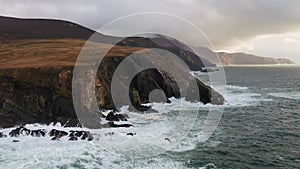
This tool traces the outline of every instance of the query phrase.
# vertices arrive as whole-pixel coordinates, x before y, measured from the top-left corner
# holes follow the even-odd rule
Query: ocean
[[[129,120],[135,127],[127,128],[91,130],[96,139],[92,142],[84,141],[71,142],[63,139],[59,141],[52,141],[49,136],[39,138],[27,136],[0,138],[0,169],[15,169],[19,168],[34,169],[49,169],[54,168],[65,169],[70,168],[133,169],[153,169],[164,168],[173,169],[177,168],[208,169],[229,169],[265,168],[274,169],[278,168],[291,169],[300,168],[300,67],[296,66],[224,66],[226,78],[226,104],[221,107],[224,111],[216,129],[206,142],[198,142],[205,117],[210,109],[220,109],[220,106],[206,105],[199,103],[192,103],[182,100],[171,99],[172,103],[168,104],[154,103],[153,107],[159,113],[140,114],[128,111],[126,106],[122,108],[122,112],[129,115]],[[170,127],[180,113],[184,121],[193,123],[192,128],[178,140],[171,140],[182,131]],[[27,128],[38,129],[42,128],[48,131],[53,128],[68,130],[73,130],[77,128],[64,128],[59,124],[52,125],[28,124]],[[204,81],[209,81],[208,73],[192,72],[195,76]],[[189,114],[199,107],[199,112],[193,120]],[[5,135],[12,129],[0,129]],[[127,135],[130,131],[134,136]]]

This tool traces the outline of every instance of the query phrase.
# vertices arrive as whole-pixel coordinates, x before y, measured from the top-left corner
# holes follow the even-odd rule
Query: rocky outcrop
[[[6,135],[1,132],[0,133],[0,138],[7,137]]]
[[[127,118],[129,118],[127,115],[123,114],[118,114],[112,111],[111,112],[110,111],[106,117],[106,120],[109,121],[127,121]]]
[[[9,135],[9,137],[32,136],[30,137],[44,137],[48,134],[51,138],[52,136],[51,140],[59,140],[64,137],[68,137],[69,142],[70,141],[83,140],[91,141],[94,139],[90,132],[88,131],[81,131],[75,130],[77,131],[71,130],[67,132],[62,130],[53,129],[49,132],[48,133],[45,129],[41,129],[31,130],[23,126],[20,126],[10,131],[8,135]],[[0,132],[0,138],[7,137],[7,136]],[[19,142],[19,140],[15,140],[15,142]]]
[[[205,104],[211,103],[217,105],[222,105],[225,101],[224,97],[220,94],[210,87],[206,85],[198,79],[196,79],[197,87],[198,85],[198,90],[200,98],[200,101]],[[198,91],[190,90],[188,96],[192,96],[196,95],[193,93]],[[189,97],[185,98],[190,101],[195,101],[193,102],[199,101],[194,99],[196,98]],[[196,94],[198,94],[197,92]]]
[[[155,98],[157,100],[153,100],[151,101],[160,102],[165,102],[169,101],[167,99],[172,97],[179,98],[181,97],[180,89],[175,79],[171,77],[168,73],[160,70],[154,69],[149,69],[141,72],[134,77],[130,85],[130,98],[133,105],[137,110],[144,111],[149,109],[150,107],[145,106],[141,105],[150,102],[149,97],[151,92],[156,89],[162,90],[164,94],[165,98],[162,97],[157,95]]]
[[[12,137],[17,137],[21,135],[25,136],[29,136],[30,135],[34,137],[44,137],[46,133],[47,132],[43,129],[31,130],[26,128],[22,126],[20,126],[21,127],[17,127],[16,129],[13,129],[10,133],[9,131],[9,136]]]
[[[93,140],[93,137],[89,131],[81,131],[75,130],[77,131],[72,130],[68,132],[54,129],[52,129],[49,134],[50,137],[52,137],[51,141],[52,140],[59,140],[64,137],[67,136],[69,141],[76,141],[80,139],[80,140],[84,140],[91,141]]]

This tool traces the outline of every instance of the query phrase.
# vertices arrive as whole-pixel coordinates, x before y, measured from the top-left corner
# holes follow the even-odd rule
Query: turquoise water
[[[8,169],[23,168],[107,168],[173,168],[220,168],[225,169],[234,168],[300,168],[300,67],[273,66],[261,67],[250,66],[252,67],[225,67],[227,83],[226,103],[221,121],[211,137],[204,143],[199,143],[198,138],[204,118],[209,108],[215,108],[209,105],[200,105],[200,113],[197,117],[193,128],[177,146],[166,150],[157,155],[139,158],[131,158],[113,149],[119,143],[119,147],[124,148],[124,152],[129,148],[135,146],[139,149],[138,145],[125,144],[124,140],[146,139],[150,136],[169,131],[169,124],[175,117],[174,109],[187,114],[193,107],[191,103],[183,102],[184,107],[180,109],[176,100],[173,100],[172,105],[153,105],[161,112],[157,114],[138,114],[128,111],[124,108],[124,113],[128,113],[131,121],[137,127],[129,129],[107,129],[99,131],[91,131],[99,134],[99,140],[92,142],[81,141],[71,142],[64,140],[51,142],[49,137],[42,138],[24,137],[17,138],[19,142],[13,144],[12,140],[16,138],[0,138],[0,168]],[[63,128],[59,126],[47,126],[36,124],[38,125],[28,125],[29,128]],[[157,139],[146,144],[151,148],[153,142],[160,141],[167,147],[168,143],[164,141]],[[207,74],[197,74],[200,79],[208,79]],[[136,132],[136,137],[126,136],[126,132]],[[106,136],[105,133],[116,132],[114,136]],[[10,129],[3,129],[2,132],[7,133]],[[145,149],[145,154],[149,153],[150,149]],[[164,150],[164,146],[159,150]]]

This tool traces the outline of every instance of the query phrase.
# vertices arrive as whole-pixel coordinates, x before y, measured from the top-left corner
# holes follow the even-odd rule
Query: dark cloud
[[[53,0],[49,1],[33,0],[13,1],[0,0],[0,15],[4,15],[21,17],[48,18],[53,18],[70,20],[91,28],[97,29],[106,23],[122,16],[138,12],[147,12],[152,11],[170,13],[187,19],[198,26],[204,31],[213,42],[218,49],[234,45],[248,39],[265,34],[276,34],[295,31],[300,29],[300,0],[206,0],[153,0],[149,1],[143,0],[109,0],[105,1],[93,0]]]

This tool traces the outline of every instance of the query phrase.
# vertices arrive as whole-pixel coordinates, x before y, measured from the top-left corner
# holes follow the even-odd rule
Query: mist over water
[[[126,106],[122,108],[122,113],[129,114],[129,121],[136,127],[132,128],[112,129],[103,129],[90,132],[100,134],[99,142],[91,142],[83,141],[71,142],[66,140],[52,141],[50,137],[38,138],[33,137],[5,138],[0,138],[0,168],[59,168],[143,168],[211,168],[296,168],[300,166],[300,88],[300,67],[236,67],[225,67],[227,82],[226,88],[227,92],[225,96],[226,100],[223,116],[217,129],[209,140],[204,143],[198,143],[199,136],[205,117],[210,109],[218,108],[218,106],[187,102],[183,100],[171,99],[171,104],[154,103],[153,107],[159,113],[141,114],[128,111]],[[129,158],[112,152],[106,149],[98,143],[124,139],[131,140],[140,139],[161,133],[168,132],[170,123],[176,118],[176,111],[188,113],[200,107],[200,112],[192,129],[179,144],[162,154],[146,158]],[[35,125],[27,125],[28,128],[44,128],[48,130],[53,128],[62,129],[62,126],[48,126],[37,124]],[[192,72],[195,76],[204,81],[209,82],[208,73]],[[127,132],[135,132],[136,136],[126,136]],[[1,129],[7,135],[10,129]],[[106,134],[110,132],[115,132],[110,136]],[[64,130],[70,130],[75,128],[64,128]],[[216,90],[220,87],[212,85]],[[17,138],[20,142],[12,142]],[[165,139],[163,144],[169,144]],[[180,108],[179,103],[185,105]],[[126,145],[123,150],[126,151]]]

